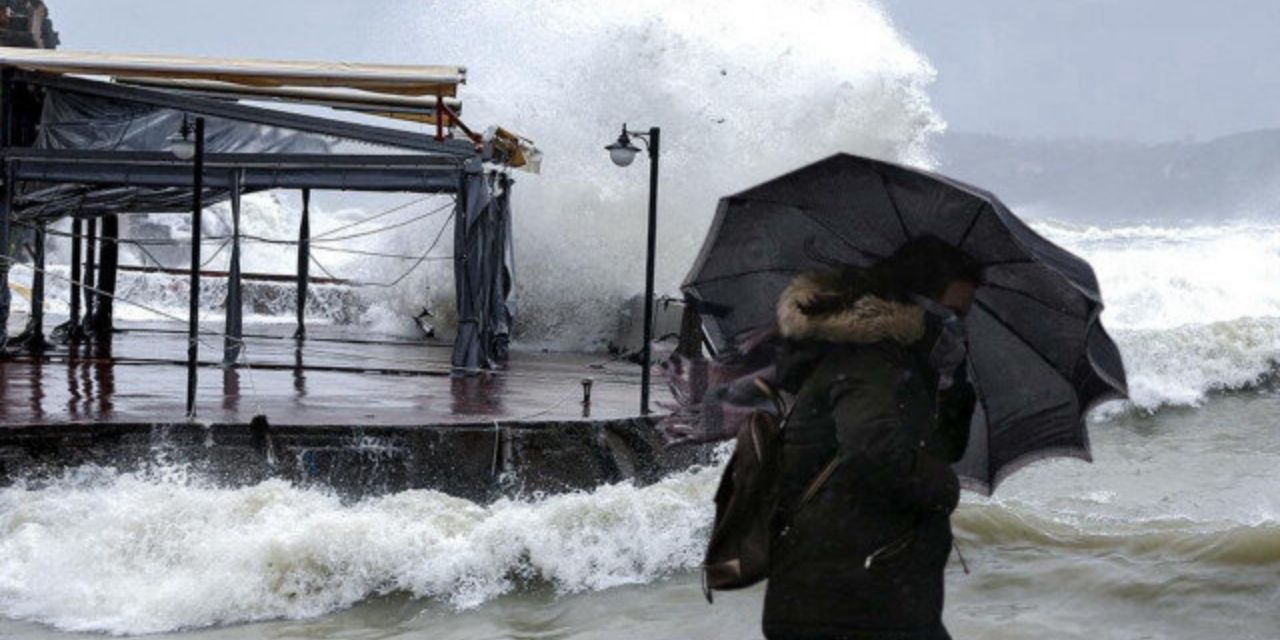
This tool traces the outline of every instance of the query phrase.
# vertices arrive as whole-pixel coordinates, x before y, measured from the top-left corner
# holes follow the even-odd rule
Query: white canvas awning
[[[338,88],[309,88],[248,86],[216,81],[194,80],[178,80],[147,78],[115,78],[118,82],[129,85],[182,91],[195,94],[238,99],[313,104],[395,118],[435,124],[438,98],[432,96],[422,97],[414,96],[372,94],[367,92]],[[462,114],[462,104],[459,98],[452,97],[439,99],[456,117]]]
[[[236,59],[159,55],[75,52],[71,51],[0,47],[0,65],[47,73],[99,75],[123,78],[156,78],[216,81],[240,85],[266,87],[340,87],[377,93],[413,96],[435,95],[456,96],[457,85],[465,82],[466,68],[459,66],[431,66]]]

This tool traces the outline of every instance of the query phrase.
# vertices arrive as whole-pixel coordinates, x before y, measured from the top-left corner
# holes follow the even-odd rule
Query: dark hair
[[[924,235],[912,239],[900,247],[891,255],[871,267],[872,280],[892,282],[900,292],[935,298],[941,296],[951,282],[959,280],[979,285],[982,281],[981,267],[975,260],[959,249],[932,235]]]

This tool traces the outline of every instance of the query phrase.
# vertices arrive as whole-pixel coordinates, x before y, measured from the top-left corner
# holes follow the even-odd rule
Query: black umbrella
[[[1032,231],[991,193],[936,174],[846,154],[839,154],[721,200],[706,241],[682,289],[699,306],[712,341],[723,348],[744,332],[772,322],[779,293],[798,272],[828,267],[831,260],[867,266],[916,236],[933,235],[964,251],[983,266],[984,279],[966,322],[970,337],[971,369],[980,400],[973,416],[967,453],[955,469],[969,488],[987,493],[1019,467],[1044,457],[1067,456],[1091,460],[1084,415],[1098,402],[1127,395],[1125,372],[1118,350],[1099,322],[1102,301],[1091,265]]]

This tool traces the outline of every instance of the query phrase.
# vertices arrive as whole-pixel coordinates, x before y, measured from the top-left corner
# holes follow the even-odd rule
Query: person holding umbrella
[[[763,626],[769,638],[947,639],[942,621],[944,569],[953,543],[949,519],[962,487],[987,494],[1024,465],[1049,457],[1091,458],[1085,415],[1099,402],[1128,395],[1123,361],[1099,319],[1104,305],[1091,265],[1033,231],[991,193],[939,174],[848,154],[838,154],[722,199],[710,230],[681,291],[700,315],[715,358],[675,354],[664,364],[674,401],[659,427],[670,446],[738,439],[716,495],[716,516],[703,568],[704,592],[742,588],[768,578]]]
[[[974,260],[931,235],[910,240],[889,257],[866,269],[852,267],[799,275],[781,295],[778,305],[778,328],[782,341],[776,379],[782,389],[795,395],[791,418],[784,429],[775,534],[764,611],[764,628],[767,638],[948,638],[942,622],[944,569],[953,544],[949,516],[959,500],[959,481],[949,465],[960,460],[967,445],[975,395],[966,377],[963,321],[982,276]]]

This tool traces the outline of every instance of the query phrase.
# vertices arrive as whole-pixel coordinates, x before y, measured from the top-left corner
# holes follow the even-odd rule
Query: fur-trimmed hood
[[[867,344],[889,339],[905,346],[919,341],[924,335],[926,328],[924,310],[915,304],[896,302],[868,293],[852,297],[838,288],[848,286],[840,278],[813,272],[798,275],[781,294],[777,308],[777,320],[780,334],[788,340]],[[811,306],[821,298],[847,297],[853,301],[827,312],[807,314],[801,308]]]

